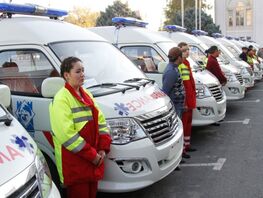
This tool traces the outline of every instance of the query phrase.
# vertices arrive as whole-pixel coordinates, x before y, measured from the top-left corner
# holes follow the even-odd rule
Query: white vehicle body
[[[254,72],[253,70],[254,75],[254,79],[256,80],[260,80],[262,79],[263,71],[263,63],[261,58],[259,57],[260,62],[261,60],[260,64],[257,60],[253,59],[254,65]],[[234,39],[229,41],[232,42],[237,45],[237,46],[242,52],[242,47],[249,47],[249,45],[252,45],[255,49],[257,45],[256,43],[247,42],[249,41],[235,40]]]
[[[52,182],[46,161],[34,141],[20,123],[8,112],[6,108],[9,107],[11,98],[10,93],[10,89],[5,85],[0,85],[0,129],[1,133],[0,148],[0,175],[1,173],[0,182],[0,193],[1,197],[30,197],[53,198],[59,198],[60,196],[59,192],[54,183]]]
[[[249,64],[242,60],[240,60],[239,55],[243,52],[238,47],[229,40],[223,37],[221,38],[216,38],[216,40],[217,40],[225,46],[231,53],[232,54],[228,54],[229,58],[228,59],[232,65],[236,66],[240,68],[241,68],[241,73],[245,83],[246,88],[247,87],[253,87],[254,85],[254,79],[253,72]]]
[[[160,32],[168,37],[169,37],[178,42],[185,42],[189,44],[190,48],[190,54],[196,62],[198,62],[203,65],[205,61],[205,50],[209,48],[206,44],[199,39],[197,38],[200,38],[183,32],[174,32],[170,33],[165,31],[166,32]],[[238,70],[233,67],[234,66],[228,65],[227,68],[224,64],[220,64],[220,65],[222,69],[225,73],[228,79],[227,85],[223,86],[223,90],[225,91],[227,99],[230,100],[240,99],[240,98],[244,97],[244,91],[245,91],[244,87],[240,86],[240,83],[243,83],[241,75],[240,75]],[[235,76],[232,75],[235,74]]]
[[[158,83],[159,87],[162,87],[162,76],[164,68],[160,69],[160,65],[163,64],[166,66],[169,61],[167,56],[169,49],[177,45],[174,41],[161,35],[157,32],[145,28],[133,26],[121,27],[118,31],[118,36],[115,34],[116,28],[113,26],[109,26],[105,27],[96,27],[90,28],[90,30],[100,35],[114,44],[131,59],[145,55],[152,57],[154,62],[155,66],[159,66],[158,71],[152,72],[146,72],[146,74],[149,78],[154,79]],[[226,109],[226,99],[225,95],[221,90],[221,86],[217,79],[212,76],[206,71],[198,71],[193,72],[198,94],[198,89],[205,89],[210,95],[203,97],[197,97],[197,108],[193,112],[193,118],[192,125],[195,126],[208,125],[216,122],[221,120],[225,117]],[[115,43],[116,35],[119,42]],[[191,64],[195,64],[190,58]],[[214,95],[218,95],[215,99]]]
[[[229,57],[225,55],[230,53],[222,44],[212,37],[201,35],[196,37],[201,40],[203,43],[207,45],[207,50],[210,46],[214,45],[219,46],[217,47],[221,50],[221,54],[219,59],[218,60],[223,72],[224,72],[228,80],[226,85],[223,87],[226,94],[228,100],[237,100],[245,97],[245,84],[243,78],[241,74],[241,69],[228,63],[231,62],[227,59],[229,59]]]
[[[84,87],[96,86],[90,89],[105,116],[113,139],[110,152],[105,160],[105,175],[103,180],[99,182],[99,190],[107,192],[126,192],[143,188],[156,182],[169,174],[180,164],[183,145],[183,129],[181,121],[177,116],[169,98],[159,89],[157,85],[146,79],[144,74],[118,50],[99,36],[89,31],[71,24],[57,20],[53,20],[41,17],[13,17],[0,20],[0,70],[4,62],[15,62],[18,67],[17,74],[11,73],[0,73],[0,81],[7,84],[12,83],[12,109],[13,113],[24,126],[37,143],[40,149],[54,162],[53,148],[50,142],[51,132],[48,107],[56,91],[64,85],[62,81],[49,76],[58,76],[61,61],[68,56],[77,56],[82,60],[85,66],[86,81]],[[28,85],[24,90],[20,87],[24,84],[13,84],[18,79],[22,80],[28,78],[35,87],[31,90]],[[25,120],[24,115],[28,115]]]

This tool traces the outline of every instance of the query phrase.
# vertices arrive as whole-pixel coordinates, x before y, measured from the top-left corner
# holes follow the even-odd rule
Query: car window
[[[131,61],[143,71],[147,73],[154,72],[158,72],[158,64],[163,60],[159,54],[152,48],[148,46],[128,46],[126,47],[122,47],[121,50]]]
[[[41,51],[35,50],[10,50],[6,51],[0,51],[0,83],[9,86],[11,92],[16,92],[17,94],[40,95],[41,93],[41,87],[42,81],[46,78],[50,76],[59,76],[58,72],[56,71],[46,57]]]

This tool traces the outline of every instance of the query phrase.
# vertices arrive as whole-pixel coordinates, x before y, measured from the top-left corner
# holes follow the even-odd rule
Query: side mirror
[[[6,108],[10,106],[11,98],[11,93],[9,87],[5,85],[0,85],[0,103],[6,107]]]
[[[63,78],[59,77],[49,77],[51,78],[46,78],[42,83],[41,88],[41,92],[43,97],[50,98],[54,97],[57,92],[64,86],[65,82]]]

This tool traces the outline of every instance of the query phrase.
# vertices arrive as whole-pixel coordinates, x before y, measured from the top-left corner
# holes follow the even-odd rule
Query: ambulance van
[[[162,74],[168,62],[168,50],[178,45],[172,40],[161,35],[157,31],[152,31],[146,28],[147,23],[134,18],[116,17],[112,19],[116,26],[93,27],[88,29],[105,38],[116,46],[134,62],[134,64],[140,67],[150,79],[154,79],[161,89],[162,86]],[[226,109],[226,97],[217,79],[206,71],[201,71],[195,63],[190,58],[189,60],[194,69],[193,76],[195,78],[197,97],[197,107],[193,112],[193,120],[192,124],[195,126],[200,126],[212,124],[221,120],[225,117]]]
[[[232,60],[233,55],[231,53],[228,49],[214,38],[209,36],[204,35],[200,35],[198,32],[200,31],[197,31],[196,37],[197,35],[199,39],[209,46],[214,45],[218,45],[218,46],[221,51],[222,52],[220,56],[221,62],[222,62],[226,65],[230,65],[229,64]],[[261,71],[260,67],[255,66],[257,67],[254,67],[254,80],[260,80],[262,77],[262,69]],[[234,66],[238,66],[240,64],[238,64]]]
[[[34,141],[20,123],[11,115],[7,109],[10,105],[11,96],[10,89],[5,85],[0,84],[0,130],[1,134],[0,153],[0,197],[29,197],[52,198],[60,198],[59,192],[55,185],[52,181],[49,169],[44,157]]]
[[[229,50],[231,53],[227,53],[229,57],[228,59],[230,62],[232,64],[236,66],[241,68],[245,68],[247,72],[244,70],[241,72],[245,83],[245,85],[248,89],[248,87],[253,87],[254,85],[254,74],[252,69],[246,61],[240,60],[239,56],[242,52],[243,51],[228,39],[226,38],[221,34],[217,33],[213,33],[212,36]],[[250,75],[247,75],[248,74]]]
[[[189,44],[190,48],[190,55],[196,62],[200,62],[200,64],[204,64],[206,57],[205,50],[209,47],[205,44],[197,37],[193,35],[186,33],[186,29],[176,25],[168,25],[163,28],[167,31],[160,31],[161,34],[166,36],[170,38],[176,42],[181,42],[183,41]],[[243,78],[245,85],[245,87],[249,87],[253,86],[254,80],[253,81],[253,76],[251,76],[247,69],[251,69],[250,68],[245,62],[244,64],[240,61],[236,60],[236,61],[241,62],[239,68],[240,66],[240,74],[236,73],[236,78],[233,79],[239,80],[241,84],[243,84],[242,79]],[[234,88],[232,89],[234,89],[236,85],[235,83],[230,82],[229,81],[227,86]],[[234,78],[230,77],[232,76],[227,76],[229,80]],[[225,92],[228,93],[230,92]]]
[[[99,36],[83,28],[58,20],[59,17],[68,14],[62,10],[47,9],[30,5],[23,5],[0,3],[0,11],[4,13],[0,21],[0,69],[5,72],[0,72],[0,83],[9,85],[12,93],[12,113],[22,124],[32,136],[51,163],[55,164],[48,107],[55,93],[64,85],[64,81],[59,77],[60,65],[63,59],[70,56],[75,56],[81,59],[85,67],[85,83],[84,87],[89,89],[94,96],[96,101],[105,115],[112,139],[111,151],[105,161],[105,175],[103,180],[99,182],[99,190],[106,192],[125,192],[132,191],[146,187],[162,179],[174,170],[180,164],[183,145],[183,130],[181,121],[178,117],[170,100],[158,87],[153,80],[147,79],[145,75],[123,54],[111,44]],[[42,16],[16,16],[17,13],[38,15]]]

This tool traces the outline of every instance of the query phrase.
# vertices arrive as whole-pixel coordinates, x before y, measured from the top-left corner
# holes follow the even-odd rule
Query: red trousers
[[[188,109],[184,111],[182,117],[183,128],[184,134],[184,152],[187,151],[188,148],[189,150],[191,137],[192,127],[192,117],[193,111],[192,109]]]
[[[67,186],[66,192],[67,198],[96,198],[98,183],[99,182],[90,182],[88,183],[81,183],[73,185]]]

